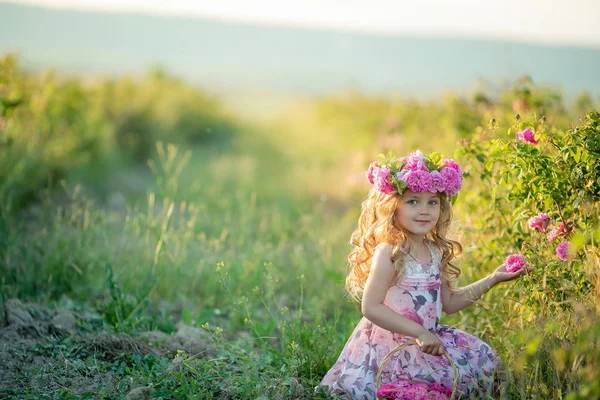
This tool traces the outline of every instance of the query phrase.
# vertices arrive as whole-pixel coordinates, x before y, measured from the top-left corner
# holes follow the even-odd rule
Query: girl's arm
[[[434,355],[440,355],[444,350],[443,344],[436,335],[430,332],[421,325],[402,316],[387,306],[383,304],[386,294],[391,286],[394,273],[393,265],[391,261],[392,249],[392,245],[388,244],[379,244],[375,251],[371,263],[371,267],[364,289],[361,306],[361,310],[364,316],[370,321],[376,325],[387,330],[416,338],[423,352]]]
[[[517,278],[523,274],[530,271],[532,268],[527,267],[515,272],[511,273],[506,272],[503,266],[500,266],[491,274],[482,279],[467,286],[459,288],[452,294],[447,282],[443,280],[442,287],[442,297],[443,311],[447,314],[453,314],[465,308],[474,303],[493,287],[499,283],[509,281]]]

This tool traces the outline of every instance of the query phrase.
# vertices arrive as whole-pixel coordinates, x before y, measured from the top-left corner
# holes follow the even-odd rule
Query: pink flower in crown
[[[448,167],[444,167],[440,172],[445,182],[445,188],[444,192],[450,197],[454,196],[459,191],[462,186],[462,176],[454,168]]]
[[[432,179],[430,173],[423,170],[413,170],[407,172],[402,179],[406,182],[407,186],[411,191],[420,193],[421,192],[426,192],[431,191],[431,187]]]
[[[411,153],[407,159],[403,169],[410,171],[415,171],[420,170],[428,172],[429,171],[427,167],[423,153],[419,150],[415,150],[417,151]]]
[[[460,176],[463,174],[463,171],[455,160],[451,159],[443,159],[442,164],[444,166],[446,166],[456,170]]]
[[[534,144],[538,144],[538,140],[535,139],[535,135],[533,131],[529,128],[524,128],[526,129],[517,132],[517,135],[518,139],[524,142]]]
[[[439,171],[435,170],[434,170],[430,172],[431,179],[431,183],[430,188],[433,193],[435,191],[440,192],[444,192],[446,187],[446,181]]]
[[[568,242],[562,242],[557,246],[556,250],[556,254],[558,258],[564,261],[568,261],[570,258],[569,253],[570,243]]]
[[[398,180],[405,181],[405,176],[411,171],[405,170],[407,169],[402,169],[396,173],[396,176]]]
[[[524,267],[526,263],[526,259],[524,255],[520,254],[513,254],[508,256],[502,265],[506,272],[515,272],[520,270]]]
[[[550,223],[550,219],[547,213],[539,213],[538,215],[533,217],[528,220],[528,227],[533,230],[538,230],[544,232],[545,232],[548,227]]]
[[[378,168],[374,170],[374,184],[375,188],[382,192],[387,194],[391,193],[397,188],[391,183],[389,178],[390,170],[386,168]]]
[[[378,168],[379,167],[379,163],[376,161],[375,161],[370,164],[368,169],[365,174],[367,179],[368,180],[370,184],[374,184],[374,170]]]

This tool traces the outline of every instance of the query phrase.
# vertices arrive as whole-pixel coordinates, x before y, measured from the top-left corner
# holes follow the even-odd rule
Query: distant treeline
[[[164,140],[174,143],[187,143],[200,144],[230,139],[238,128],[237,123],[224,110],[218,99],[177,79],[168,76],[160,70],[153,70],[143,78],[124,77],[117,79],[100,79],[89,82],[78,78],[63,78],[50,70],[38,75],[29,74],[19,67],[18,58],[12,55],[4,55],[0,60],[0,198],[5,206],[9,201],[13,208],[18,208],[36,198],[39,190],[53,185],[65,177],[70,170],[85,167],[103,166],[94,169],[98,179],[112,170],[109,166],[144,163],[152,156],[155,140]]]

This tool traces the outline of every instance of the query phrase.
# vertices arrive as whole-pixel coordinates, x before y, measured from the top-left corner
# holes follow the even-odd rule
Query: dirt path
[[[139,388],[145,375],[131,376],[132,366],[148,369],[153,376],[168,375],[173,372],[173,358],[179,349],[202,358],[215,352],[210,337],[204,330],[179,323],[177,331],[171,335],[159,331],[139,332],[134,337],[114,332],[97,312],[63,297],[56,308],[32,303],[25,304],[17,299],[10,299],[4,303],[0,332],[0,398],[20,398],[24,399],[51,398],[123,398],[134,399],[151,398],[151,387]]]

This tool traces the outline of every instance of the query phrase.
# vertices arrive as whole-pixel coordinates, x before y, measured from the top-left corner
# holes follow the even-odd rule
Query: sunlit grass
[[[126,367],[116,369],[124,382],[132,375],[140,385],[153,385],[154,395],[166,398],[314,398],[313,388],[333,363],[361,315],[358,304],[350,301],[344,290],[349,237],[357,221],[361,202],[367,191],[363,171],[376,154],[393,148],[400,155],[420,147],[424,152],[439,150],[451,157],[458,140],[466,136],[477,139],[491,118],[498,118],[501,136],[514,121],[514,113],[503,104],[487,108],[450,95],[438,103],[421,103],[411,100],[376,98],[351,93],[287,108],[276,118],[249,122],[226,141],[173,145],[167,140],[152,142],[151,163],[126,170],[127,163],[118,166],[119,176],[101,182],[92,165],[65,178],[84,180],[84,185],[65,184],[61,196],[42,201],[22,215],[12,213],[3,198],[0,211],[0,243],[2,247],[2,295],[49,302],[65,294],[94,307],[114,329],[134,336],[141,331],[158,329],[171,334],[179,321],[204,329],[212,335],[217,355],[209,358],[182,353],[177,356],[178,371],[169,375],[161,361],[123,356]],[[592,296],[578,304],[573,313],[545,315],[524,305],[523,297],[542,293],[519,293],[506,284],[495,289],[473,307],[442,320],[483,338],[497,350],[510,373],[506,399],[594,398],[594,386],[581,383],[597,381],[596,361],[600,328]],[[455,208],[455,234],[465,245],[465,254],[457,261],[463,272],[463,284],[478,279],[496,267],[490,259],[477,259],[477,248],[493,245],[494,237],[481,237],[482,206],[466,187]],[[569,118],[551,106],[546,107],[558,116],[548,116],[562,130]],[[522,118],[538,118],[534,110],[523,112]],[[177,110],[171,108],[164,112],[172,117]]]

